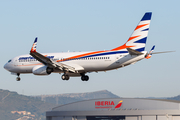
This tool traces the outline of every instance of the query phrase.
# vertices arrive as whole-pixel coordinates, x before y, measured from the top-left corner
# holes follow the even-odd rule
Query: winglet
[[[151,58],[152,52],[154,51],[155,45],[154,45],[150,51],[145,58],[147,59]]]
[[[36,37],[32,47],[30,52],[32,52],[30,53],[36,52],[37,40],[39,38]]]
[[[155,45],[154,45],[150,51],[149,54],[150,54],[154,51]]]

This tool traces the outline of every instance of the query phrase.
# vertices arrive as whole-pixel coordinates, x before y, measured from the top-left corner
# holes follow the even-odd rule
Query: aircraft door
[[[14,66],[18,66],[18,60],[16,60],[18,59],[14,60],[14,64],[13,62]]]

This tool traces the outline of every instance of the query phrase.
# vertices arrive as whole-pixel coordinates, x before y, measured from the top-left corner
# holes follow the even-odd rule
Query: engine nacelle
[[[32,71],[34,75],[47,75],[51,74],[52,71],[53,73],[53,69],[48,67],[44,65],[39,65],[34,67],[33,67]]]

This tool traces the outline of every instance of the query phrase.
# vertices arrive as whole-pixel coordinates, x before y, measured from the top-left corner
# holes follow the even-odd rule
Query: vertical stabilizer
[[[130,37],[127,42],[123,45],[114,49],[112,49],[112,51],[119,50],[125,50],[126,48],[130,48],[138,51],[141,52],[145,50],[145,47],[148,34],[150,22],[151,21],[151,17],[152,13],[150,12],[149,12],[145,13],[145,14],[139,23]]]

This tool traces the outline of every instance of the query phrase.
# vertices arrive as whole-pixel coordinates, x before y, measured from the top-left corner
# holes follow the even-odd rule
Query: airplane
[[[150,52],[145,51],[145,47],[149,29],[150,22],[151,20],[152,12],[146,12],[135,29],[132,34],[126,42],[126,43],[113,49],[109,50],[97,51],[87,52],[83,52],[49,53],[44,53],[42,54],[36,51],[37,44],[37,40],[38,38],[36,37],[32,47],[30,51],[30,54],[18,56],[13,58],[7,62],[4,66],[4,68],[13,74],[17,76],[16,80],[20,82],[20,74],[31,73],[35,75],[49,75],[52,73],[59,73],[59,74],[63,73],[62,77],[61,75],[62,80],[69,80],[70,77],[73,77],[80,76],[82,81],[88,81],[89,79],[88,75],[86,75],[87,73],[112,70],[124,67],[135,63],[141,60],[146,58],[147,59],[151,58],[151,55],[161,53],[171,52],[173,51],[160,52],[154,53],[153,51],[155,47],[154,45],[150,51]]]

